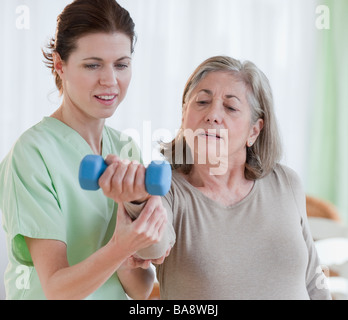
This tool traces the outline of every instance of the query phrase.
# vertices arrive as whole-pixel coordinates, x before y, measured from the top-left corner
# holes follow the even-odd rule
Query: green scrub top
[[[2,211],[3,225],[6,234],[9,263],[5,273],[6,299],[46,299],[24,238],[51,239],[62,241],[67,245],[67,253],[69,264],[74,265],[84,260],[107,243],[113,234],[116,220],[117,204],[112,200],[104,196],[102,190],[94,191],[86,191],[81,189],[78,179],[79,164],[85,155],[93,153],[90,146],[77,132],[58,120],[50,117],[45,117],[42,121],[25,132],[18,140],[10,152],[0,165],[0,207]],[[115,154],[124,159],[136,160],[140,161],[140,150],[133,141],[119,132],[104,125],[102,140],[102,155]],[[108,281],[86,299],[127,299],[116,273],[108,279]]]

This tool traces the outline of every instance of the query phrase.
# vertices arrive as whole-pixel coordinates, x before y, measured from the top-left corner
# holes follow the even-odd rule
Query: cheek
[[[120,95],[123,97],[125,96],[128,90],[129,85],[131,81],[132,74],[130,72],[129,74],[121,75],[123,76],[118,79],[117,80],[118,86],[120,91]]]
[[[89,75],[84,74],[86,73],[76,71],[76,72],[68,74],[67,73],[66,79],[66,83],[67,89],[71,92],[79,92],[79,94],[82,94],[88,92],[92,89],[95,84],[95,80],[93,76]]]
[[[234,142],[240,144],[245,144],[246,141],[249,135],[250,127],[250,123],[245,121],[237,121],[232,124],[229,125],[229,131],[228,129],[229,134],[229,138],[230,142]]]
[[[198,115],[196,115],[188,106],[183,112],[182,123],[183,129],[192,129],[193,131],[197,129],[198,123],[197,118],[198,120]]]

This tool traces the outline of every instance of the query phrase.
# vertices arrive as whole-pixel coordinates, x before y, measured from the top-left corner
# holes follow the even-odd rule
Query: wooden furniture
[[[306,198],[307,217],[314,217],[331,219],[332,220],[341,222],[341,219],[339,213],[337,209],[334,205],[329,202],[319,198],[307,195]]]
[[[160,296],[159,283],[157,282],[155,282],[154,285],[152,292],[149,298],[147,299],[150,300],[160,300]]]

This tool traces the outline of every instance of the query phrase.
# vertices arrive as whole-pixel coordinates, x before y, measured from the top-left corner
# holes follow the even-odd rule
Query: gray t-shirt
[[[171,189],[163,200],[176,236],[176,242],[169,255],[162,265],[157,266],[157,275],[160,285],[161,299],[296,299],[330,299],[313,241],[308,227],[305,202],[305,195],[298,177],[291,169],[278,164],[272,173],[256,181],[252,190],[240,203],[226,207],[207,197],[189,183],[178,173],[174,171]],[[170,235],[164,240],[168,244]]]

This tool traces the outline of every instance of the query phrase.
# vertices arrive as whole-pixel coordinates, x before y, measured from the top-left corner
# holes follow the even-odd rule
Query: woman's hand
[[[136,252],[160,241],[166,228],[167,218],[167,214],[163,206],[159,206],[160,201],[159,197],[152,196],[148,201],[146,205],[137,219],[133,221],[129,216],[122,203],[119,204],[115,231],[113,236],[109,243],[113,244],[116,251],[122,255],[127,257],[117,271],[120,280],[127,294],[134,299],[146,299],[151,292],[154,280],[154,275],[153,271],[150,267],[151,262],[157,263],[163,263],[165,257],[155,260],[144,260],[136,257]],[[170,253],[167,250],[166,254]]]
[[[136,161],[122,160],[115,155],[108,155],[105,160],[108,166],[104,173],[99,180],[99,184],[105,195],[118,203],[125,202],[130,202],[134,201],[139,202],[144,202],[151,196],[146,192],[145,183],[145,173],[146,169],[143,165]]]
[[[133,255],[138,251],[159,242],[162,238],[167,224],[167,214],[163,206],[157,205],[161,202],[158,196],[151,196],[146,205],[137,219],[133,221],[129,216],[125,209],[123,204],[119,203],[118,208],[116,226],[112,241],[116,244],[118,250],[123,250],[126,257],[129,257]]]

